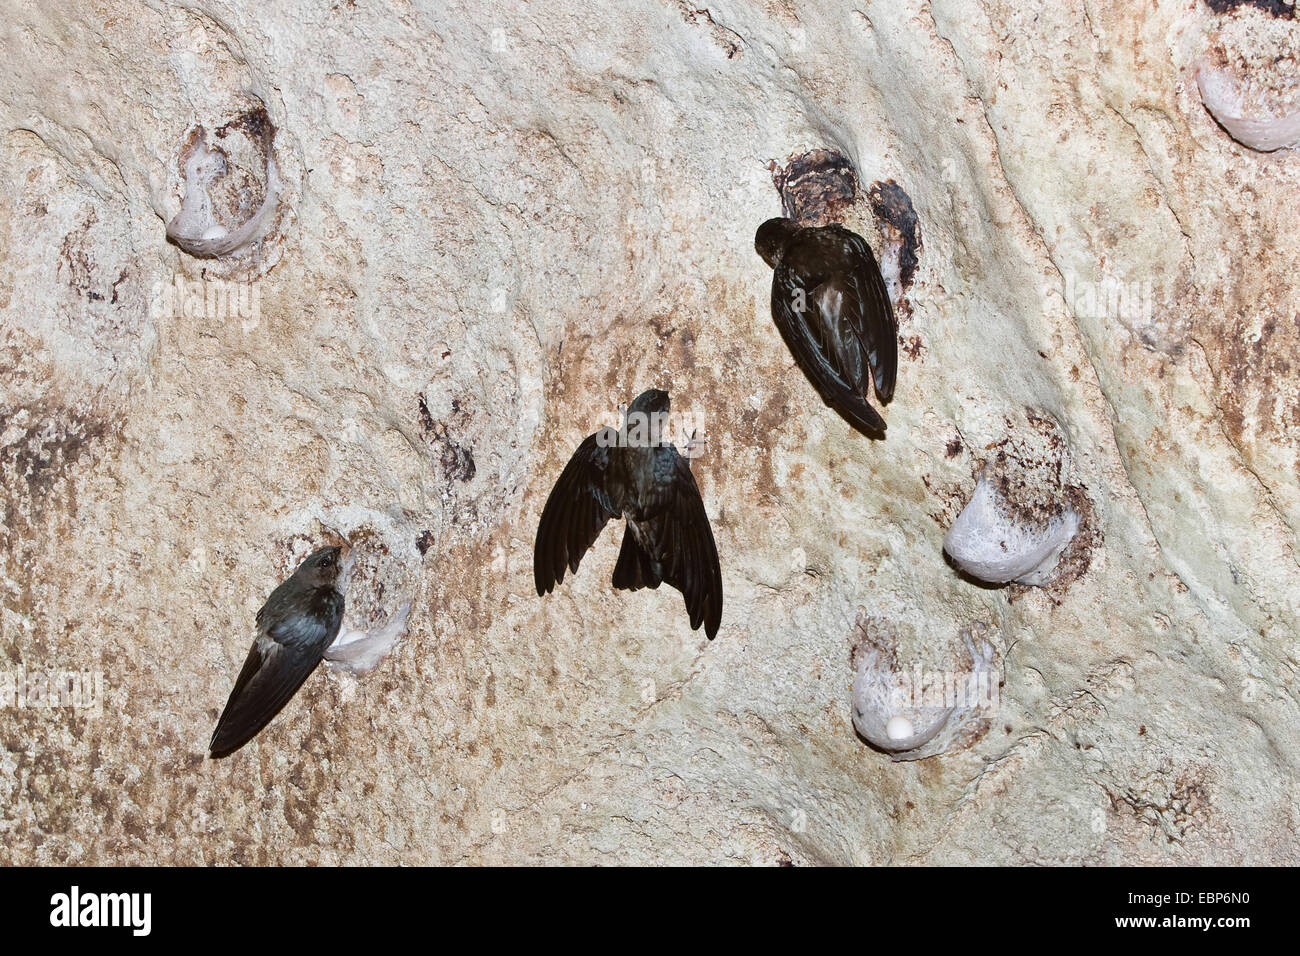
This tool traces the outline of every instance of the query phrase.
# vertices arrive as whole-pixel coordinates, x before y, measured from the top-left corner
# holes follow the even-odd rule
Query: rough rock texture
[[[1035,4],[996,0],[630,2],[596,7],[562,3],[5,3],[0,88],[0,668],[102,670],[103,713],[0,703],[0,863],[985,862],[989,863],[1300,863],[1300,567],[1300,244],[1300,152],[1254,153],[1230,139],[1201,106],[1192,70],[1225,18],[1270,17],[1266,7],[1177,0]],[[772,172],[814,148],[850,159],[861,190],[840,216],[879,249],[900,229],[876,210],[912,209],[922,237],[899,311],[903,355],[885,442],[865,441],[824,406],[794,366],[766,312],[770,271],[751,248],[754,228],[782,209]],[[690,630],[676,592],[611,592],[619,535],[607,530],[576,577],[543,601],[532,592],[531,540],[547,491],[577,442],[652,384],[704,418],[709,452],[693,463],[721,551],[728,604],[716,642]],[[374,673],[357,677],[321,669],[255,743],[226,761],[202,755],[267,593],[313,545],[340,534],[371,555],[354,576],[348,626],[371,626],[411,599],[410,631]],[[986,458],[1026,414],[1058,424],[1091,513],[1090,561],[1066,587],[986,589],[956,575],[940,549]],[[860,614],[895,624],[900,666],[956,667],[960,633],[979,628],[1003,667],[999,714],[973,744],[916,762],[893,762],[858,739],[850,723],[851,646]],[[164,238],[183,196],[182,148],[197,127],[214,130],[262,102],[271,119],[284,206],[274,230],[237,262],[192,259]],[[254,176],[226,210],[256,205]]]

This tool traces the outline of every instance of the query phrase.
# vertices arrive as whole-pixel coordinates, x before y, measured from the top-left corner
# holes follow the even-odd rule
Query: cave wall
[[[1300,863],[1298,756],[1300,434],[1297,152],[1256,153],[1229,138],[1202,106],[1192,71],[1228,24],[1294,29],[1284,12],[1194,1],[1060,5],[958,0],[812,4],[638,0],[603,8],[562,3],[261,4],[111,0],[55,7],[4,2],[0,117],[0,669],[102,673],[98,707],[0,706],[0,863],[1156,863]],[[676,592],[610,590],[619,535],[607,530],[574,578],[543,600],[532,590],[532,539],[547,492],[577,443],[653,384],[705,429],[709,451],[693,464],[720,550],[727,604],[716,641],[691,630]],[[810,150],[833,150],[855,170],[858,188],[836,213],[879,251],[898,295],[900,367],[886,441],[867,441],[821,403],[781,342],[768,313],[769,270],[752,249],[755,226],[780,212],[787,163]],[[320,670],[254,743],[223,762],[203,754],[267,593],[314,545],[343,535],[362,556],[348,595],[348,623],[366,627],[413,601],[408,634],[372,674]],[[978,587],[943,560],[942,538],[989,462],[1028,469],[1050,451],[1088,517],[1063,572],[1045,587]],[[1001,682],[997,713],[940,755],[894,762],[854,734],[849,703],[855,645],[883,634],[901,663],[957,669],[973,632],[992,646]],[[164,236],[182,201],[186,141],[261,110],[270,118],[283,200],[273,227],[245,254],[221,261],[191,257]],[[254,156],[223,214],[238,218],[265,182]],[[919,228],[905,244],[880,190],[907,197]],[[916,258],[907,282],[898,273],[903,244]]]

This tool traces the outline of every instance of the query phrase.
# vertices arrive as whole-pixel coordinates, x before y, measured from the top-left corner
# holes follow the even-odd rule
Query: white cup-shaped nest
[[[892,651],[882,651],[882,645],[862,642],[855,653],[855,677],[852,687],[852,722],[857,733],[874,747],[900,762],[933,756],[973,740],[982,732],[975,727],[997,711],[998,681],[993,669],[994,651],[990,644],[966,634],[964,641],[970,661],[953,673],[914,668],[909,670],[897,668]]]
[[[1066,504],[1062,506],[1060,513],[1043,523],[1029,522],[1002,498],[993,481],[981,475],[971,499],[950,528],[945,538],[944,549],[960,569],[978,580],[993,584],[1014,582],[1039,586],[1049,580],[1063,553],[1079,530],[1080,516]]]
[[[943,728],[954,711],[952,706],[927,705],[900,682],[898,675],[873,652],[866,652],[860,659],[852,690],[853,724],[859,734],[878,749],[892,753],[900,753],[915,750],[932,740]]]
[[[325,659],[336,666],[358,673],[374,669],[405,633],[411,605],[408,600],[398,608],[384,625],[365,630],[343,630],[324,654]]]
[[[1222,69],[1203,64],[1197,68],[1196,77],[1202,100],[1210,114],[1235,140],[1256,151],[1267,152],[1293,146],[1300,141],[1300,109],[1277,112],[1262,101],[1258,94],[1253,93],[1249,84],[1227,69]]]
[[[214,198],[215,192],[224,187],[231,170],[227,155],[222,149],[209,146],[207,130],[201,126],[191,134],[183,151],[185,188],[181,209],[167,225],[166,234],[169,240],[191,256],[208,259],[222,259],[240,254],[268,235],[278,218],[284,188],[274,156],[275,129],[262,109],[245,115],[246,134],[263,157],[263,195],[257,207],[241,221],[223,221],[222,211]],[[233,123],[218,130],[219,134],[231,127]]]

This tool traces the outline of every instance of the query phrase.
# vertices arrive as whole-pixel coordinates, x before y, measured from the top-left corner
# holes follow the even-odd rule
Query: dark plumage
[[[887,423],[867,401],[872,381],[880,403],[888,403],[893,395],[897,366],[897,327],[888,291],[869,245],[860,236],[837,225],[804,228],[787,218],[774,218],[760,225],[755,238],[756,250],[774,270],[771,297],[772,318],[797,363],[825,403],[868,437],[882,437]]]
[[[322,659],[325,650],[334,642],[341,625],[345,601],[340,589],[340,548],[328,546],[313,553],[271,594],[256,616],[257,635],[218,723],[209,747],[212,758],[222,758],[241,748],[276,716]]]
[[[628,519],[612,583],[616,589],[656,588],[664,581],[683,594],[693,630],[703,625],[709,640],[716,635],[721,621],[723,594],[719,560],[709,521],[687,459],[659,434],[657,423],[666,422],[670,401],[667,392],[652,389],[641,394],[629,407],[623,429],[606,428],[584,439],[563,471],[545,504],[537,534],[534,556],[535,585],[539,596],[551,592],[568,571],[576,573],[580,562],[610,518]]]

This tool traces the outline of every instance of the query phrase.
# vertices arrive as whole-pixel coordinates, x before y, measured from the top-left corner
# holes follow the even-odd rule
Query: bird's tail
[[[663,578],[656,572],[650,557],[637,541],[629,522],[626,528],[617,563],[613,575],[612,583],[616,589],[637,590],[643,587],[657,588]]]
[[[878,412],[861,396],[851,392],[845,392],[835,402],[827,401],[826,404],[835,410],[859,432],[871,438],[883,438],[887,428],[886,422]]]

